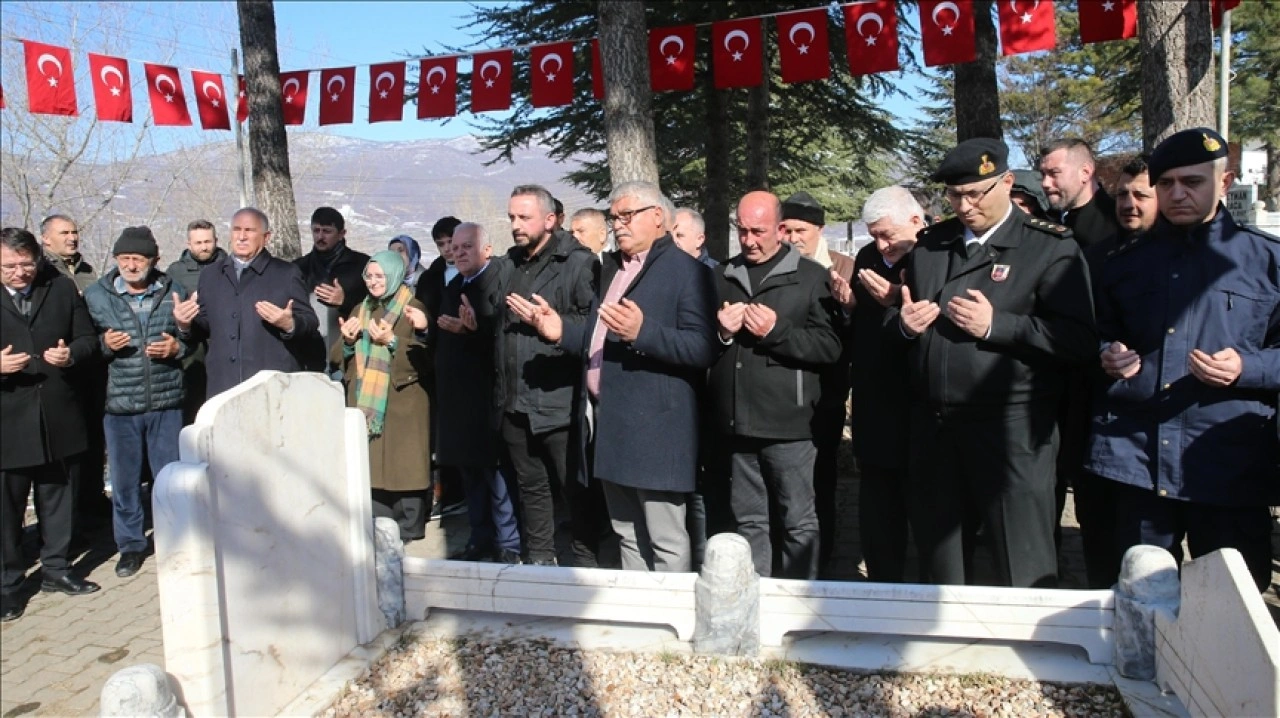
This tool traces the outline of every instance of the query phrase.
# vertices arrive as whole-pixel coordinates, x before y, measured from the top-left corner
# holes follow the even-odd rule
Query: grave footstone
[[[729,655],[754,656],[759,652],[759,580],[754,570],[750,546],[744,538],[736,534],[724,533],[713,537],[707,542],[704,561],[695,586],[696,616],[693,647],[696,652]]]
[[[375,563],[378,603],[379,608],[386,620],[386,628],[397,628],[405,619],[405,600],[403,574],[404,545],[400,537],[400,530],[396,520],[386,517],[378,517],[374,522]]]
[[[1177,563],[1171,554],[1162,548],[1146,545],[1138,545],[1130,548],[1123,557],[1121,571],[1115,594],[1114,645],[1114,664],[1120,674],[1130,679],[1151,680],[1155,678],[1156,662],[1155,615],[1162,610],[1175,617],[1179,609],[1180,593]]]
[[[143,716],[157,718],[186,718],[186,712],[179,704],[168,677],[162,667],[148,663],[128,667],[117,672],[105,683],[100,694],[100,716],[105,717]]]

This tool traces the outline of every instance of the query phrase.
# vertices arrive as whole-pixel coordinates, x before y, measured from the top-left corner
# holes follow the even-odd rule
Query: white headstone
[[[264,372],[242,385],[211,399],[181,436],[181,460],[162,471],[154,493],[156,545],[166,665],[181,685],[188,706],[194,715],[273,715],[358,645],[371,640],[384,624],[376,600],[366,429],[360,411],[346,408],[342,388],[319,374]]]

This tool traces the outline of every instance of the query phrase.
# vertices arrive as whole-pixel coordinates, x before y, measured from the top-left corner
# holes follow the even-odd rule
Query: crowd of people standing
[[[1078,139],[1046,146],[1037,174],[1009,170],[1004,142],[973,138],[953,147],[933,174],[955,216],[932,223],[911,191],[894,185],[872,192],[861,212],[873,241],[852,257],[831,250],[823,236],[825,209],[804,191],[783,200],[764,190],[743,195],[732,218],[741,252],[720,264],[706,254],[704,217],[674,204],[653,183],[631,182],[614,187],[606,210],[579,209],[565,231],[563,207],[541,185],[517,185],[507,201],[513,248],[497,257],[484,226],[444,216],[431,230],[440,257],[424,268],[419,242],[403,234],[371,257],[348,246],[342,213],[322,206],[311,217],[312,250],[293,263],[271,256],[269,219],[256,208],[241,208],[231,219],[229,252],[219,248],[213,223],[191,222],[183,256],[161,272],[157,242],[148,227],[125,228],[113,247],[116,267],[100,276],[79,257],[75,221],[57,214],[41,223],[41,241],[24,228],[5,228],[1,236],[0,365],[0,552],[4,621],[22,616],[22,516],[33,485],[41,535],[42,590],[83,595],[99,588],[69,571],[79,497],[92,494],[93,425],[100,429],[111,476],[112,525],[121,577],[136,574],[146,555],[142,483],[177,456],[177,433],[206,399],[266,370],[324,372],[344,385],[348,404],[366,416],[375,515],[395,518],[405,541],[421,539],[433,510],[451,490],[464,496],[471,534],[458,559],[541,565],[607,566],[600,544],[616,535],[623,570],[696,571],[708,534],[734,530],[747,540],[759,575],[806,579],[829,577],[838,506],[836,457],[847,426],[860,479],[860,538],[870,580],[972,584],[974,548],[986,546],[998,586],[1049,587],[1058,584],[1058,527],[1067,488],[1074,492],[1090,586],[1113,584],[1124,549],[1141,542],[1196,556],[1223,547],[1239,548],[1260,590],[1270,583],[1270,506],[1280,504],[1280,240],[1236,221],[1221,202],[1232,181],[1221,136],[1200,127],[1177,133],[1125,166],[1109,194],[1097,181],[1092,150]],[[910,542],[919,556],[919,575],[907,575]]]

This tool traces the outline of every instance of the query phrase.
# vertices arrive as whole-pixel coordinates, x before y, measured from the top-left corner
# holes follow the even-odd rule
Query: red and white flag
[[[74,76],[69,49],[23,39],[29,107],[32,113],[78,116]]]
[[[511,77],[513,57],[513,50],[500,50],[492,52],[480,53],[473,56],[473,69],[471,79],[471,109],[473,113],[492,111],[500,111],[509,109],[511,102]]]
[[[377,64],[370,66],[370,79],[369,122],[399,121],[403,118],[405,62],[400,62]]]
[[[694,88],[694,66],[696,34],[694,24],[685,26],[654,29],[649,32],[648,44],[651,81],[651,88],[654,92],[673,91],[688,91]]]
[[[825,8],[815,8],[809,11],[788,13],[775,16],[777,24],[782,82],[792,84],[827,79],[830,74],[827,13]]]
[[[320,74],[321,100],[319,104],[319,125],[352,124],[354,117],[354,105],[355,67],[322,69]]]
[[[196,102],[197,112],[200,118],[202,128],[206,130],[231,130],[227,104],[222,79],[218,73],[204,72],[192,70],[191,73]]]
[[[0,85],[0,110],[5,109],[6,105],[4,97],[3,87]]]
[[[604,99],[605,87],[604,76],[599,41],[597,38],[592,41],[592,85],[593,95],[595,99],[600,100]]]
[[[757,86],[763,82],[763,37],[761,21],[758,17],[712,23],[713,62],[715,88],[722,89]]]
[[[308,82],[310,71],[303,70],[280,74],[282,112],[284,125],[302,125],[305,120],[305,114],[308,91]]]
[[[418,87],[417,114],[418,119],[442,118],[453,117],[457,112],[457,56],[422,59],[420,69],[420,79]]]
[[[1212,27],[1217,30],[1221,25],[1224,12],[1234,9],[1240,5],[1241,0],[1211,0]]]
[[[153,118],[157,126],[191,126],[192,122],[186,102],[178,71],[173,67],[144,63],[144,67]]]
[[[976,59],[976,40],[972,0],[920,0],[919,5],[924,58],[926,66],[936,66],[970,62]]]
[[[997,4],[998,9],[999,29],[1002,52],[1004,56],[1054,49],[1056,42],[1056,33],[1053,0],[1000,0]]]
[[[237,79],[237,89],[236,120],[240,124],[246,121],[249,115],[249,111],[246,88],[246,82],[244,76],[240,75]]]
[[[132,122],[132,100],[128,64],[126,59],[89,53],[90,75],[94,93],[97,118],[102,121]]]
[[[572,103],[574,92],[574,43],[569,41],[550,44],[536,45],[531,48],[531,104],[535,107],[555,107]]]
[[[847,53],[851,74],[857,76],[898,70],[900,66],[896,8],[893,0],[878,0],[874,2],[860,3],[843,7]]]
[[[1078,0],[1079,25],[1082,43],[1092,43],[1132,38],[1137,36],[1137,0]]]

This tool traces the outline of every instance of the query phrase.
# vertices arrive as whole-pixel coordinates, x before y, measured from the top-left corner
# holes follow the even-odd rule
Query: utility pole
[[[1219,91],[1220,95],[1218,111],[1218,130],[1223,139],[1229,141],[1229,91],[1231,44],[1231,20],[1232,12],[1229,8],[1222,11],[1222,17],[1220,26]]]

